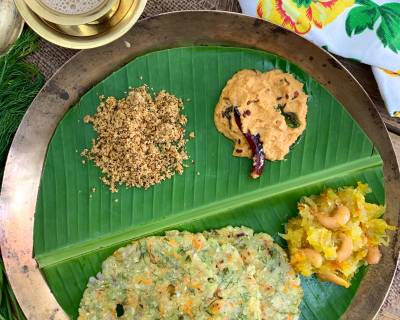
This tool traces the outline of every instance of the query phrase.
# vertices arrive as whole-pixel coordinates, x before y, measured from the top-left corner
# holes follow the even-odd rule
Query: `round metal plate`
[[[365,131],[379,150],[384,162],[386,201],[387,208],[385,217],[391,224],[399,225],[400,198],[400,184],[398,164],[386,129],[375,107],[363,89],[351,75],[334,57],[300,37],[279,27],[260,20],[237,14],[209,11],[194,11],[167,14],[147,19],[140,22],[122,38],[104,47],[80,52],[67,63],[49,80],[33,102],[23,120],[14,139],[6,165],[0,202],[1,248],[7,272],[13,288],[26,316],[30,319],[66,319],[67,315],[62,310],[53,296],[36,264],[33,253],[33,228],[36,200],[47,147],[57,125],[67,110],[78,101],[85,92],[108,75],[139,55],[155,50],[193,44],[198,45],[216,44],[254,48],[274,53],[298,65],[322,84],[342,103]],[[387,293],[393,277],[399,250],[399,232],[391,234],[390,246],[383,248],[383,258],[381,264],[370,267],[343,319],[371,319],[378,311]],[[132,44],[130,48],[125,45],[125,41]]]

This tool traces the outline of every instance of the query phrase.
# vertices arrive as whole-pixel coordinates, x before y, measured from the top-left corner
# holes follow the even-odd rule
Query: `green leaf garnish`
[[[292,112],[285,112],[284,109],[286,106],[286,104],[282,104],[284,105],[278,105],[275,109],[281,113],[284,116],[285,120],[286,123],[289,128],[297,128],[300,126],[300,122],[296,113]]]
[[[22,33],[20,37],[7,53],[0,57],[0,184],[7,154],[13,136],[18,127],[23,115],[33,99],[44,84],[44,78],[36,66],[25,61],[25,57],[36,50],[38,37],[32,30],[28,29]]]

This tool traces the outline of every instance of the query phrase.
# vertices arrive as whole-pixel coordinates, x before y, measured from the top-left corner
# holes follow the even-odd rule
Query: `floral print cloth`
[[[381,93],[390,114],[394,116],[400,116],[400,0],[239,0],[243,13],[259,17],[288,29],[304,37],[319,46],[333,53],[371,65]]]

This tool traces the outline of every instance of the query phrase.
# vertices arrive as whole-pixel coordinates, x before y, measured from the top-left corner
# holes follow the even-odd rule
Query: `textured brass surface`
[[[82,95],[103,79],[136,57],[155,50],[188,45],[208,45],[212,44],[254,48],[274,53],[298,65],[326,88],[340,101],[368,135],[378,149],[384,161],[385,188],[387,209],[385,216],[389,223],[399,226],[400,196],[400,184],[399,169],[391,142],[383,122],[369,97],[355,79],[335,58],[304,39],[275,25],[242,15],[210,11],[194,11],[166,14],[143,20],[120,39],[100,48],[80,52],[68,62],[49,80],[30,106],[15,136],[7,161],[0,200],[0,236],[1,248],[7,272],[14,291],[28,319],[67,319],[51,292],[36,263],[33,250],[33,229],[36,200],[47,147],[55,129],[67,110],[78,101]],[[383,258],[379,265],[370,266],[350,306],[341,319],[365,320],[374,318],[386,295],[392,281],[399,249],[399,229],[391,237],[390,246],[382,248]]]
[[[32,11],[43,19],[50,22],[63,25],[79,25],[89,23],[97,20],[105,15],[114,7],[118,0],[101,0],[98,7],[93,9],[88,12],[80,14],[68,14],[62,13],[53,9],[49,7],[41,0],[23,0],[26,4]]]
[[[66,18],[65,15],[60,15],[58,20],[56,19],[49,20],[45,18],[43,13],[39,9],[40,15],[34,12],[25,0],[15,0],[17,7],[27,24],[37,33],[42,37],[51,42],[63,47],[78,49],[87,49],[102,46],[111,42],[117,39],[127,32],[136,23],[143,11],[147,0],[113,0],[107,3],[107,10],[102,11],[102,15],[93,15],[89,18],[82,19],[69,14]],[[40,0],[30,0],[36,3],[40,3]]]

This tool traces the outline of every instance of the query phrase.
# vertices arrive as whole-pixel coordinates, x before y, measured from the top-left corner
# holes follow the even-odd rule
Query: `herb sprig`
[[[44,78],[36,66],[25,61],[24,58],[38,48],[37,41],[38,37],[32,30],[28,29],[23,32],[21,36],[10,50],[4,55],[0,57],[0,181],[1,181],[7,153],[13,137],[26,110],[35,96],[44,84]]]

